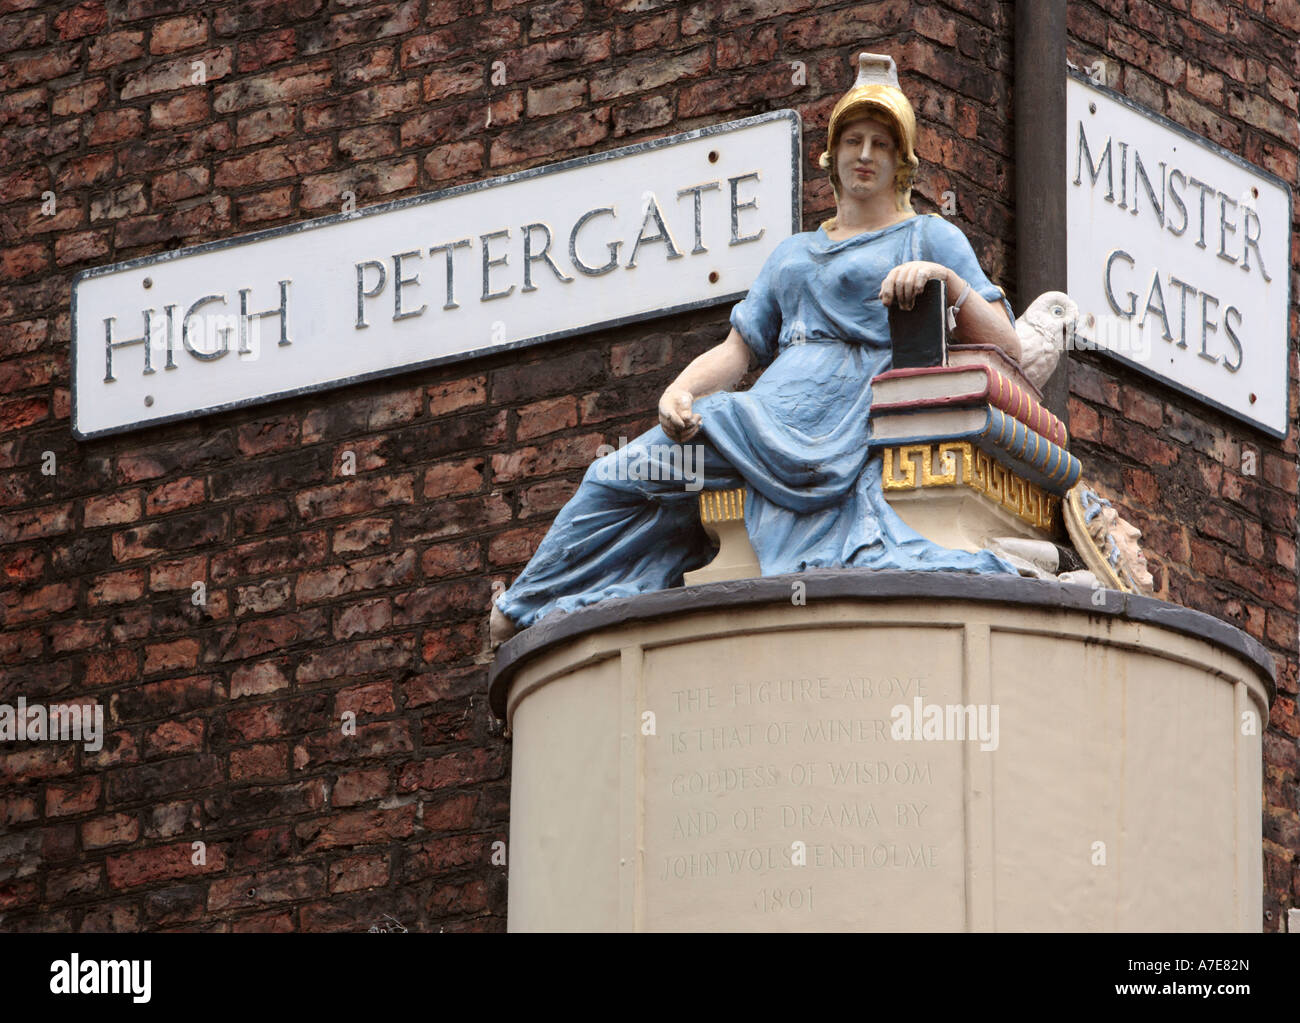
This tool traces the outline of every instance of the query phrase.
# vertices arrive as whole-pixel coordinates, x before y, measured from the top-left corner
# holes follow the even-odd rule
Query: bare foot
[[[489,634],[491,647],[494,649],[517,633],[517,626],[494,604],[491,608]]]

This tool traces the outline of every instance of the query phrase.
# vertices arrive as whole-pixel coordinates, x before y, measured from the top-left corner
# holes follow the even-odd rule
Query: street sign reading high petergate
[[[295,395],[742,298],[776,244],[801,228],[801,131],[797,112],[783,110],[382,205],[82,272],[75,277],[72,302],[73,432],[83,439]]]
[[[1292,195],[1288,184],[1220,147],[1073,74],[1067,80],[1068,292],[1080,307],[1079,339],[1276,437],[1287,432]]]

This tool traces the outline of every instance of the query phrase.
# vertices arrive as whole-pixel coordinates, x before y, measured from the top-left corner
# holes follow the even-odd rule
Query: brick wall
[[[1300,331],[1300,304],[1294,304],[1290,314],[1288,437],[1280,442],[1092,353],[1079,353],[1071,368],[1070,433],[1087,471],[1115,494],[1127,517],[1140,527],[1160,592],[1166,599],[1225,619],[1264,643],[1275,654],[1279,691],[1264,738],[1265,780],[1263,803],[1266,932],[1282,929],[1286,907],[1300,905],[1300,718],[1297,714],[1297,528],[1296,338]],[[1103,59],[1108,86],[1235,152],[1296,186],[1300,143],[1297,99],[1300,77],[1300,5],[1286,0],[1249,0],[1243,4],[1205,0],[1072,2],[1068,6],[1071,61],[1083,67]],[[1291,289],[1293,303],[1300,301],[1300,226],[1292,225]]]
[[[1012,4],[960,0],[939,4],[724,0],[696,4],[638,0],[179,3],[174,0],[0,1],[0,565],[0,702],[95,699],[108,714],[105,748],[25,743],[0,750],[0,929],[362,930],[394,919],[411,930],[503,928],[506,870],[490,861],[491,843],[507,838],[509,746],[485,709],[486,615],[492,584],[517,574],[600,445],[651,426],[656,395],[692,357],[726,336],[729,308],[718,308],[231,413],[79,444],[69,430],[69,294],[76,270],[335,212],[349,190],[364,205],[773,109],[796,106],[805,118],[805,227],[834,210],[828,179],[816,166],[830,109],[853,78],[852,56],[864,46],[894,53],[922,124],[917,209],[934,211],[947,191],[988,273],[1014,293],[1011,100]],[[1298,893],[1294,438],[1277,445],[1175,394],[1083,354],[1074,376],[1071,418],[1085,464],[1142,527],[1170,598],[1230,619],[1278,651],[1282,689],[1267,738],[1266,840],[1269,929]],[[1294,181],[1297,155],[1293,5],[1146,4],[1130,13],[1071,3],[1072,58],[1111,61],[1116,87],[1197,129],[1209,115],[1238,134],[1233,148]],[[1241,444],[1257,448],[1259,476],[1239,473]],[[1232,54],[1247,85],[1218,80]],[[343,451],[355,452],[357,475],[342,476]],[[345,711],[357,715],[354,736],[339,729]]]

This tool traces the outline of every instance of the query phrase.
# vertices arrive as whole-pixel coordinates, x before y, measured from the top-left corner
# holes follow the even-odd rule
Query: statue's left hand
[[[891,306],[896,300],[902,309],[910,310],[925,284],[930,280],[937,279],[946,280],[952,287],[952,271],[938,263],[923,261],[911,261],[899,265],[889,272],[882,283],[879,297],[884,305]]]

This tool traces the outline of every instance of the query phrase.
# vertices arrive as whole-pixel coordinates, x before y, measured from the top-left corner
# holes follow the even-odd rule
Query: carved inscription
[[[906,877],[946,868],[960,870],[960,852],[945,824],[941,837],[934,835],[937,775],[961,770],[950,749],[891,739],[891,708],[934,695],[930,678],[892,674],[728,679],[709,685],[684,685],[667,693],[668,705],[661,713],[650,781],[657,789],[647,793],[645,883],[673,903],[678,892],[690,899],[725,899],[739,926],[768,927],[773,915],[803,914],[809,927],[849,892],[869,893],[870,888],[849,875],[889,874]]]

